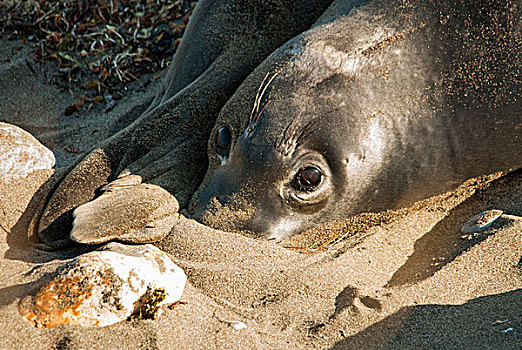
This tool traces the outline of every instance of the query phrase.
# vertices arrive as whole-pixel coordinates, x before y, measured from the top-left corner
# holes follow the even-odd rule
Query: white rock
[[[248,326],[244,323],[240,321],[230,321],[230,324],[235,331],[239,331],[240,330],[248,328],[246,327]]]
[[[36,170],[41,169],[51,169],[55,163],[55,158],[53,153],[30,134],[17,126],[5,123],[0,123],[0,179],[9,180],[24,177]]]
[[[130,246],[117,243],[110,243],[100,249],[80,256],[67,263],[59,274],[51,281],[40,287],[34,294],[26,296],[20,301],[19,310],[22,316],[39,328],[47,328],[65,324],[73,324],[85,326],[107,326],[126,319],[132,314],[146,318],[154,317],[160,305],[174,303],[180,299],[187,279],[185,273],[161,250],[151,245]]]
[[[480,232],[492,225],[503,213],[503,211],[494,209],[492,210],[488,210],[480,213],[475,216],[465,223],[461,229],[463,233],[471,234]]]

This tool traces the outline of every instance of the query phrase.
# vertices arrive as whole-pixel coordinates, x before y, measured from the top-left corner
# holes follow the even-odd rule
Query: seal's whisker
[[[270,74],[270,72],[267,72],[267,73],[263,79],[258,89],[254,100],[254,104],[252,109],[248,124],[251,124],[254,118],[255,113],[257,110],[258,106],[261,101],[261,95],[262,97],[261,91],[267,79]]]
[[[303,129],[301,129],[300,133],[297,138],[296,143],[297,145],[301,145],[308,137],[318,130],[320,129],[318,128],[313,129],[315,128],[314,127],[318,122],[321,118],[321,117],[314,119],[307,123]]]
[[[259,111],[263,98],[264,98],[268,88],[272,82],[279,73],[280,72],[275,72],[273,76],[265,83],[266,78],[261,85],[262,86],[264,82],[265,84],[263,88],[262,87],[261,93],[258,97],[255,105],[256,111],[256,116],[254,119],[254,121],[257,117],[257,120],[262,112],[262,110],[260,113]],[[263,111],[265,107],[266,107],[266,103],[264,108],[263,106]]]
[[[281,70],[277,70],[269,79],[271,72],[268,72],[265,76],[262,82],[257,91],[253,106],[247,126],[244,133],[252,133],[256,126],[262,113],[270,102],[269,100],[261,109],[261,104],[266,94],[269,87],[275,78],[280,74]]]
[[[311,120],[301,129],[297,133],[297,127],[298,123],[302,116],[301,112],[286,128],[281,138],[276,142],[275,147],[279,150],[282,155],[286,156],[290,155],[300,146],[305,143],[310,136],[314,133],[321,128],[316,127],[317,123],[325,116],[321,116]]]
[[[271,84],[274,79],[278,76],[280,72],[278,71],[276,71],[272,77],[270,79],[265,85],[262,91],[260,96],[259,97],[258,104],[258,108],[259,110],[259,106],[268,88]]]
[[[269,100],[263,107],[261,111],[258,113],[254,119],[254,128],[256,127],[258,122],[261,115],[264,111],[268,105],[271,101]]]
[[[299,113],[296,118],[291,121],[291,122],[286,128],[282,136],[276,146],[283,155],[287,156],[290,152],[291,146],[294,144],[295,140],[297,125],[303,113]]]

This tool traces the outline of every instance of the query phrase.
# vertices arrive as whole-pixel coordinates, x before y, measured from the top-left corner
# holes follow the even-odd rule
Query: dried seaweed
[[[153,289],[148,285],[146,293],[142,296],[138,302],[138,306],[136,310],[129,316],[129,319],[154,319],[158,316],[159,310],[161,304],[165,299],[167,295],[164,288],[159,288]]]
[[[5,39],[18,40],[23,44],[31,43],[35,46],[32,59],[37,62],[48,61],[55,63],[56,70],[52,80],[59,86],[68,87],[72,86],[85,91],[77,102],[67,108],[65,114],[71,114],[89,105],[102,102],[113,105],[115,100],[121,97],[121,92],[129,82],[135,81],[144,75],[166,68],[178,46],[195,3],[190,1],[148,0],[66,0],[58,1],[36,0],[9,0],[0,2],[0,36]]]

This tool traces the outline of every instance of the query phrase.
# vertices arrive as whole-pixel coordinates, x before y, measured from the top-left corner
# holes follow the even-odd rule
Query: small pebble
[[[462,232],[466,234],[471,234],[480,232],[492,225],[503,213],[503,211],[494,209],[492,210],[488,210],[480,213],[472,218],[466,223],[465,223],[461,229]]]
[[[247,328],[247,325],[244,323],[240,321],[230,321],[230,325],[232,326],[234,330],[238,331]]]

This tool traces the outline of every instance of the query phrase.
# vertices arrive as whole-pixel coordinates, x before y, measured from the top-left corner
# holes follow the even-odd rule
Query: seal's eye
[[[299,171],[299,172],[296,176],[295,180],[299,190],[306,191],[313,191],[321,182],[322,178],[322,174],[320,170],[315,167],[306,167]]]
[[[232,137],[230,129],[228,126],[222,126],[217,130],[215,144],[216,142],[216,149],[219,154],[223,156],[227,155],[232,141]]]

